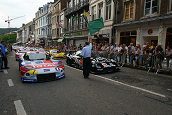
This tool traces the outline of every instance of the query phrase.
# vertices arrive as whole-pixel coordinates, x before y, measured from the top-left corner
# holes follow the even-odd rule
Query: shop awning
[[[62,39],[58,39],[58,42],[64,42],[65,39],[63,37]]]

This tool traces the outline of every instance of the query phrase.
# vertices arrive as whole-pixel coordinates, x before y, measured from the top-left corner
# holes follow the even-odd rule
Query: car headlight
[[[26,67],[28,66],[24,67],[24,69],[31,70],[35,70],[35,68],[33,67]]]

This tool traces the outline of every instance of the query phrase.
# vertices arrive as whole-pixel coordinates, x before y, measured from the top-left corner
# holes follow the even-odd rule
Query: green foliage
[[[8,33],[8,28],[0,28],[0,35],[4,35]],[[17,28],[10,28],[10,30],[11,32],[16,31],[19,29]]]
[[[12,34],[0,35],[0,41],[5,41],[7,43],[15,43],[16,41],[17,34],[15,33]]]

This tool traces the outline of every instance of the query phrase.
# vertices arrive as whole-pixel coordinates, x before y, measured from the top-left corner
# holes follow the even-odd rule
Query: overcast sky
[[[9,18],[8,17],[9,15],[10,19],[12,19],[16,17],[24,16],[24,17],[16,19],[11,21],[10,26],[11,27],[17,27],[17,28],[21,27],[24,22],[25,24],[31,21],[32,21],[32,20],[35,16],[35,12],[37,11],[39,7],[41,7],[48,2],[52,2],[55,0],[0,0],[0,28],[7,28],[8,26],[8,24],[4,21]]]

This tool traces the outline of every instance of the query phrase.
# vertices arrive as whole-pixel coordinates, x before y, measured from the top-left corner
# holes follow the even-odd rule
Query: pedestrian
[[[162,48],[159,44],[155,49],[156,63],[156,68],[157,70],[156,75],[160,70],[161,68],[162,70],[162,63],[164,59],[164,53]]]
[[[1,46],[0,48],[0,72],[4,72],[2,70],[2,57]]]
[[[8,62],[7,58],[6,53],[7,52],[5,47],[6,45],[5,41],[1,41],[0,48],[1,46],[2,57],[2,62],[3,60],[2,68],[4,63],[5,68],[4,66],[5,69],[9,69],[8,65],[7,67]]]
[[[90,44],[89,42],[85,42],[85,44],[83,48],[81,54],[82,59],[83,57],[83,74],[84,78],[88,78],[89,76],[91,65],[91,59],[90,61],[92,46],[92,38],[90,38]]]
[[[167,61],[167,69],[169,69],[169,62],[172,58],[172,50],[170,46],[167,46],[167,48],[165,52],[166,57]]]

